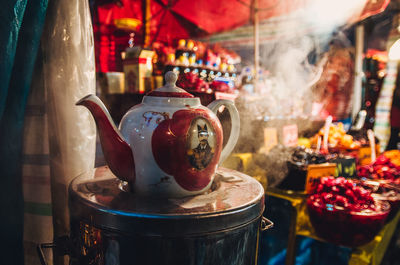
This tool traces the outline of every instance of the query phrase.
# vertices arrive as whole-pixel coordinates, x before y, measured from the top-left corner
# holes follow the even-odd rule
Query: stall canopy
[[[132,30],[137,32],[138,35],[147,34],[148,45],[155,40],[166,42],[170,42],[177,38],[186,38],[207,35],[231,29],[250,22],[257,3],[260,20],[288,13],[305,5],[312,0],[257,0],[224,0],[220,1],[200,0],[193,1],[181,0],[147,0],[143,1],[125,0],[119,1],[98,1],[97,8],[97,22],[102,26],[109,26],[114,27],[117,20],[124,18],[133,18],[138,20],[139,22],[136,26],[132,24]]]
[[[335,0],[222,0],[217,1],[207,0],[199,0],[193,1],[183,0],[93,0],[92,6],[94,30],[96,41],[96,56],[103,62],[96,66],[100,72],[114,71],[119,66],[112,62],[119,56],[119,52],[127,43],[130,31],[135,33],[135,43],[140,45],[149,46],[156,41],[171,43],[178,39],[202,37],[216,33],[230,30],[243,25],[257,21],[284,15],[317,4],[337,4]],[[384,10],[391,0],[355,0],[350,2],[357,8],[348,22],[354,23]]]

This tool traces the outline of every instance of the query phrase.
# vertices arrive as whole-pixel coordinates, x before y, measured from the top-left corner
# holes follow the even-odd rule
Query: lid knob
[[[177,80],[177,75],[172,71],[168,71],[165,75],[165,79],[167,87],[168,86],[175,86],[175,84]]]
[[[189,98],[193,98],[194,96],[187,92],[183,89],[176,86],[175,84],[178,78],[176,73],[172,71],[168,71],[165,75],[165,82],[166,82],[165,86],[160,87],[149,93],[147,96],[166,97],[170,97]]]

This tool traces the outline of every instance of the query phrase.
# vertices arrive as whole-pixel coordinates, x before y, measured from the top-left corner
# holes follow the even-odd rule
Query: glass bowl
[[[329,204],[323,205],[313,200],[313,196],[310,196],[307,200],[307,206],[310,219],[317,235],[321,238],[329,242],[349,247],[355,247],[363,245],[371,241],[377,234],[384,225],[390,211],[390,206],[388,202],[375,200],[376,210],[367,209],[360,211],[350,211],[338,206],[333,206]]]
[[[390,205],[391,210],[390,211],[388,218],[386,219],[386,223],[391,221],[396,215],[400,207],[400,185],[392,183],[391,181],[382,180],[378,180],[380,181],[377,181],[378,185],[373,191],[372,189],[372,195],[375,200],[379,200],[388,202]],[[366,181],[367,183],[370,181]],[[365,185],[364,188],[366,188]]]

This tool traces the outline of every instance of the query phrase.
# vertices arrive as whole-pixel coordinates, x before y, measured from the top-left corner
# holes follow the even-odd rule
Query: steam
[[[240,97],[248,102],[242,102],[245,109],[240,111],[248,112],[251,116],[261,120],[301,118],[312,118],[318,111],[312,112],[314,96],[313,86],[320,78],[327,59],[326,54],[333,37],[337,39],[344,46],[348,46],[350,42],[340,30],[347,23],[354,20],[361,12],[367,0],[328,0],[320,1],[314,0],[307,6],[294,12],[289,17],[290,22],[284,19],[270,19],[275,31],[283,34],[275,34],[279,36],[266,41],[261,37],[260,57],[261,69],[266,70],[260,73],[261,82],[259,82],[254,92],[250,93],[244,89]],[[250,62],[248,67],[254,71]]]
[[[281,24],[278,19],[272,19],[275,31],[282,34],[269,39],[261,37],[260,57],[261,67],[264,71],[260,72],[260,81],[252,93],[243,88],[237,100],[237,104],[241,117],[241,136],[236,151],[257,153],[251,167],[264,171],[270,185],[276,185],[284,178],[287,172],[287,167],[285,161],[288,161],[293,150],[279,144],[266,154],[262,147],[264,143],[263,127],[276,127],[280,139],[282,127],[288,124],[297,124],[299,128],[299,133],[307,132],[311,134],[316,133],[324,123],[316,124],[310,120],[319,118],[312,115],[319,115],[319,110],[313,110],[317,99],[313,86],[321,77],[323,67],[327,61],[327,52],[333,37],[345,47],[349,45],[349,41],[340,30],[345,25],[360,14],[367,0],[313,0],[309,6],[297,11],[289,16],[290,23],[283,18]],[[249,66],[253,71],[251,62]],[[250,42],[247,47],[252,47]]]
[[[260,114],[265,117],[275,118],[304,116],[309,112],[307,109],[309,100],[311,96],[310,86],[318,79],[322,71],[322,67],[314,66],[309,62],[308,55],[316,49],[315,42],[310,36],[303,36],[282,45],[282,42],[275,44],[275,52],[267,58],[264,57],[261,61],[265,62],[267,61],[271,62],[268,67],[270,73],[256,89],[256,95],[268,100],[268,104],[262,104],[263,108]]]
[[[334,30],[339,27],[343,25],[347,22],[354,22],[354,18],[358,16],[367,2],[366,0],[328,0],[320,1],[316,0],[311,2],[303,11],[303,20],[311,24],[318,25],[319,29],[325,31]]]

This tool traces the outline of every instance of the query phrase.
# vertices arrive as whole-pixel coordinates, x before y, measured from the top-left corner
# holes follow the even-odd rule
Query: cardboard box
[[[126,52],[125,59],[123,62],[123,67],[125,75],[125,88],[128,93],[144,93],[153,89],[152,82],[152,76],[153,68],[152,59],[154,55],[154,51],[149,50],[145,50],[139,47],[135,47],[131,48],[128,48]]]
[[[120,72],[107,72],[106,74],[108,89],[108,93],[111,94],[121,94],[125,93],[125,77],[124,73]]]

